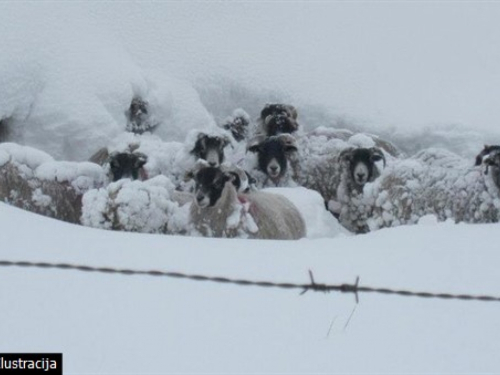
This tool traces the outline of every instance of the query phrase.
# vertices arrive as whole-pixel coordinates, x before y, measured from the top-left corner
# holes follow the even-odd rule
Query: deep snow
[[[327,294],[309,292],[302,296],[295,291],[241,287],[172,279],[81,273],[73,271],[0,268],[3,282],[0,333],[0,352],[64,352],[65,374],[94,373],[401,373],[497,373],[500,369],[497,341],[500,331],[498,303],[433,300],[363,294],[349,324],[345,328],[355,304],[353,295]],[[432,291],[497,294],[500,283],[498,247],[491,245],[500,242],[498,225],[457,225],[425,219],[421,225],[385,229],[366,235],[321,239],[305,239],[291,242],[213,239],[113,232],[66,224],[0,204],[0,227],[1,259],[65,262],[139,269],[154,269],[259,280],[308,283],[308,269],[313,270],[316,282],[334,283],[353,282],[358,274],[363,285]]]

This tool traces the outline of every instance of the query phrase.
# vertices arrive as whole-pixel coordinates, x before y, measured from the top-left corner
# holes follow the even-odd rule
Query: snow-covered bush
[[[83,204],[81,220],[82,224],[90,227],[106,229],[150,233],[181,234],[186,232],[189,204],[179,203],[176,199],[176,194],[173,183],[165,176],[158,176],[146,181],[133,181],[126,179],[111,183],[107,187],[88,191],[83,197]]]
[[[482,223],[498,222],[500,218],[500,149],[483,155],[483,165],[465,168],[460,165],[456,166],[448,165],[430,165],[416,159],[409,159],[400,161],[388,167],[374,183],[365,187],[364,196],[364,203],[368,208],[368,218],[367,223],[372,230],[384,227],[416,223],[420,217],[430,214],[435,215],[440,221],[451,219],[457,222]]]
[[[81,199],[83,194],[90,189],[103,186],[107,181],[106,175],[102,168],[96,164],[88,162],[80,162],[54,161],[51,156],[33,148],[10,143],[0,144],[0,200],[24,209],[47,216],[73,223],[78,223],[81,215]]]

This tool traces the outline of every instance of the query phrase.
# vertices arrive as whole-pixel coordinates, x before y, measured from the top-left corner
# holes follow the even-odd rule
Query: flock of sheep
[[[331,217],[352,233],[363,233],[385,227],[415,223],[423,216],[431,214],[442,220],[452,219],[456,222],[483,223],[499,222],[500,218],[500,146],[486,146],[478,154],[475,163],[443,149],[426,149],[408,158],[395,145],[374,135],[322,127],[306,133],[299,126],[297,109],[287,104],[266,104],[254,125],[246,112],[238,108],[222,125],[208,130],[192,130],[184,142],[166,142],[154,135],[155,123],[150,120],[147,103],[136,97],[127,112],[127,132],[96,153],[86,162],[71,162],[57,161],[44,152],[12,143],[0,143],[0,200],[57,219],[99,228],[156,233],[268,239],[298,239],[306,236],[306,223],[299,207],[283,196],[262,189],[268,187],[302,187],[319,192]]]

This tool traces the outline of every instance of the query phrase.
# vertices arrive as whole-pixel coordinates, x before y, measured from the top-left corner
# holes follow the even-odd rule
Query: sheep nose
[[[357,174],[358,180],[363,180],[365,176],[364,173],[359,173]]]
[[[196,198],[198,202],[201,202],[204,198],[204,196],[202,195],[197,195]]]
[[[208,163],[210,166],[211,167],[216,167],[217,163],[215,161],[211,161]]]
[[[276,172],[278,168],[277,166],[270,166],[271,171]]]

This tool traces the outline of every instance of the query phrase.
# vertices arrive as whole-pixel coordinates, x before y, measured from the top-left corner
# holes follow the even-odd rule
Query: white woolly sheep
[[[459,166],[438,166],[425,164],[418,160],[410,159],[398,162],[387,168],[377,180],[370,186],[366,186],[363,200],[368,218],[367,223],[372,230],[384,227],[416,223],[420,217],[431,214],[435,215],[439,220],[451,219],[457,222],[480,223],[498,222],[500,218],[500,148],[490,147],[477,156],[482,165],[466,168]]]
[[[194,233],[198,233],[204,236],[215,237],[244,237],[262,239],[284,239],[289,240],[302,238],[306,236],[306,229],[304,221],[299,211],[289,200],[282,196],[274,194],[256,191],[252,191],[247,194],[238,194],[233,182],[235,178],[234,174],[228,173],[220,168],[204,167],[194,172],[195,185],[195,198],[190,210],[190,220]]]
[[[101,167],[93,163],[87,162],[74,162],[54,161],[49,155],[30,147],[9,143],[0,145],[0,174],[0,199],[5,202],[30,211],[47,216],[72,223],[79,223],[81,214],[81,202],[82,196],[87,190],[102,186],[106,183],[107,179]]]

